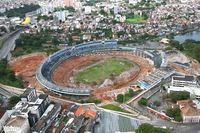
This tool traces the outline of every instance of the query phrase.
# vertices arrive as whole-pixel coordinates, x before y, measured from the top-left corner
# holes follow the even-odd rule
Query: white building
[[[196,96],[196,98],[200,98],[200,87],[197,81],[197,78],[193,76],[173,76],[172,79],[171,85],[168,89],[168,93],[170,93],[172,91],[186,91],[190,93],[191,94]]]
[[[134,4],[134,5],[142,1],[140,0],[129,0],[129,4]]]
[[[64,22],[66,19],[66,11],[57,11],[56,13],[55,11],[55,16],[57,19],[58,20]]]
[[[92,8],[89,6],[85,6],[84,11],[85,9],[85,14],[91,14]]]
[[[28,120],[28,118],[27,117],[19,116],[15,116],[11,117],[7,123],[3,128],[4,128],[4,132],[7,133],[29,133],[30,131],[30,126]]]

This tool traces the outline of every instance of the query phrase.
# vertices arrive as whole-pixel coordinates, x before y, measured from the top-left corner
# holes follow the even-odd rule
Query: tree
[[[178,100],[185,100],[190,99],[190,93],[185,91],[181,91],[183,92],[171,92],[169,95],[170,98],[172,102],[176,103]]]
[[[129,89],[129,94],[131,97],[134,96],[135,92],[131,89]]]
[[[166,112],[166,114],[170,117],[175,118],[173,119],[179,122],[182,121],[181,111],[179,107],[174,107],[176,108],[168,108]]]
[[[145,98],[141,98],[138,102],[139,105],[147,106],[148,102],[149,101]]]
[[[137,128],[135,132],[138,133],[170,133],[169,129],[167,129],[157,128],[152,125],[147,123],[144,123],[140,125],[138,129]]]
[[[12,107],[13,107],[20,101],[20,97],[16,96],[13,96],[9,98],[8,103],[8,109],[12,109]]]
[[[121,103],[123,103],[124,99],[124,95],[122,94],[118,94],[117,97],[117,101]]]
[[[158,107],[161,105],[161,102],[156,100],[156,102],[155,100],[153,104]]]

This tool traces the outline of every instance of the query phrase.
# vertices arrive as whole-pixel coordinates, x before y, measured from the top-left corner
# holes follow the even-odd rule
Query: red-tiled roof
[[[93,110],[87,110],[84,115],[86,118],[95,118],[96,116],[97,111]]]
[[[75,114],[76,117],[78,117],[85,113],[86,110],[87,109],[81,106],[79,107],[78,107],[74,114]]]

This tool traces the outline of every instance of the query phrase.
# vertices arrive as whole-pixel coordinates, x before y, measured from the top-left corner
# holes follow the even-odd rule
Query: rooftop
[[[193,76],[174,76],[173,79],[174,80],[188,81],[194,81],[195,79],[195,77]]]
[[[180,107],[182,114],[182,115],[187,116],[200,116],[200,112],[198,110],[196,105],[193,101],[189,100],[179,100],[181,101],[177,101],[177,103]]]
[[[84,114],[86,110],[87,109],[82,106],[81,106],[79,107],[78,107],[74,114],[75,114],[76,117],[78,117]]]
[[[21,116],[17,116],[15,117],[11,117],[7,123],[6,126],[19,127],[21,127],[25,122],[26,120],[27,119]]]
[[[97,111],[95,110],[87,110],[84,115],[86,118],[90,118],[94,119],[96,117]]]
[[[34,88],[27,88],[24,92],[24,93],[20,95],[22,97],[26,97],[30,92],[34,90]]]

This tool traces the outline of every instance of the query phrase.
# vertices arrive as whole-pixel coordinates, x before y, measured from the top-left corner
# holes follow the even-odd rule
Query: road
[[[11,37],[8,37],[8,40],[7,38],[3,45],[1,49],[0,50],[0,59],[4,59],[8,57],[8,61],[10,59],[11,55],[10,51],[11,53],[12,49],[13,51],[15,47],[15,41],[19,36],[21,31],[19,31],[15,33],[9,36]]]
[[[18,94],[16,95],[24,94],[22,93],[26,90],[24,89],[22,89],[13,87],[0,84],[0,88],[3,88],[7,91],[13,94]],[[49,95],[50,100],[55,101],[53,102],[57,102],[61,104],[66,104],[75,103],[75,102],[67,100],[60,98],[58,97],[60,96],[57,97]],[[42,91],[36,90],[38,91],[36,91],[38,95],[40,94],[44,94],[44,92]]]
[[[14,95],[12,94],[6,90],[0,87],[0,94],[8,98],[12,96]]]

